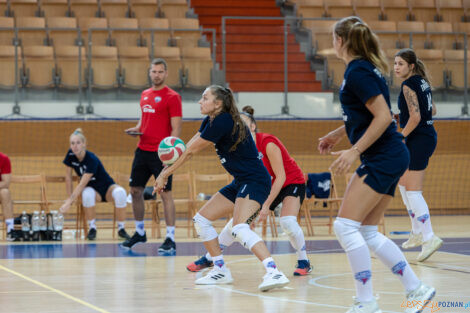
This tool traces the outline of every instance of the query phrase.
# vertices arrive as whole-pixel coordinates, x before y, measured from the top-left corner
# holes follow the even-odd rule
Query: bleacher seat
[[[372,20],[376,20],[380,19],[382,11],[381,8],[380,0],[356,0],[355,3],[355,15],[359,16],[360,17],[367,22]]]
[[[372,21],[368,21],[368,24],[373,31],[378,33],[376,33],[379,38],[382,49],[391,49],[396,48],[400,45],[399,38],[398,34],[396,33],[397,29],[397,23],[394,21],[389,21],[376,20]],[[390,33],[381,33],[382,32],[392,32]]]
[[[325,7],[325,11],[327,16],[337,18],[354,15],[352,0],[329,0],[324,3]]]
[[[110,44],[109,32],[107,29],[108,25],[106,18],[86,17],[82,17],[78,19],[78,24],[82,34],[82,37],[86,46],[90,45],[89,44],[89,39],[88,30],[91,28],[96,28],[105,29],[107,30],[93,30],[91,36],[92,34],[92,41],[93,45],[99,46],[108,45]]]
[[[433,49],[455,49],[457,40],[455,34],[449,34],[453,32],[452,23],[444,22],[427,22],[426,25],[426,32],[428,32],[428,39],[432,44]],[[433,33],[443,33],[441,34],[430,34]]]
[[[120,66],[121,70],[121,74],[123,78],[123,86],[128,88],[135,89],[143,89],[149,87],[149,67],[150,63],[149,56],[149,51],[147,47],[127,47],[123,46],[118,48]]]
[[[78,27],[76,18],[68,17],[46,17],[47,26],[49,30],[49,43],[54,46],[59,45],[76,45],[82,40],[78,36],[77,26]],[[56,30],[53,28],[66,28],[71,30]]]
[[[56,63],[57,69],[57,73],[60,79],[59,87],[70,89],[77,89],[79,86],[79,69],[81,65],[81,83],[83,88],[86,84],[87,79],[86,74],[87,62],[85,48],[81,46],[81,58],[79,56],[80,51],[78,46],[59,45],[54,47],[55,53]],[[80,58],[81,60],[81,64],[79,63]]]
[[[129,9],[128,2],[127,0],[100,0],[101,12],[103,13],[104,17],[111,18],[122,18],[129,17],[130,13]]]
[[[131,4],[131,8],[132,16],[139,19],[144,18],[153,18],[157,17],[158,5],[157,0],[129,0]]]
[[[15,46],[11,45],[0,45],[0,71],[3,75],[0,75],[0,89],[10,89],[15,87]],[[20,80],[20,75],[19,71],[23,68],[22,61],[22,54],[21,47],[17,47],[18,65],[18,83]]]
[[[311,30],[312,36],[312,43],[314,50],[315,48],[316,53],[323,54],[323,50],[329,49],[333,48],[332,38],[333,28],[337,20],[305,20],[303,23],[304,27]]]
[[[440,18],[445,22],[460,22],[464,20],[464,10],[462,4],[462,0],[438,0],[438,9]]]
[[[395,21],[406,21],[409,16],[410,12],[410,8],[408,4],[408,0],[382,0],[383,10],[386,20]]]
[[[170,20],[169,19],[172,36],[176,43],[180,47],[189,46],[194,47],[198,46],[198,42],[201,37],[201,30],[199,26],[199,22],[198,19],[186,18],[175,18]],[[179,29],[187,29],[185,30],[177,30]]]
[[[444,68],[445,70],[443,55],[443,50],[439,49],[416,49],[415,52],[418,58],[422,60],[425,66],[430,77],[431,84],[433,88],[441,88],[445,86],[444,79]]]
[[[91,83],[94,88],[106,89],[118,87],[118,80],[120,75],[119,71],[118,56],[116,47],[104,46],[93,46],[91,56]]]
[[[183,67],[182,65],[180,49],[177,47],[167,47],[161,46],[159,47],[155,47],[153,58],[163,58],[167,62],[168,68],[168,76],[166,82],[169,86],[174,87],[182,87],[181,78]]]
[[[64,17],[68,16],[68,11],[69,9],[67,0],[41,0],[41,10],[45,17]]]
[[[23,47],[24,67],[23,72],[27,79],[25,86],[36,88],[45,88],[54,86],[54,80],[56,73],[54,58],[53,47],[49,46],[34,46],[31,45]]]
[[[435,2],[435,0],[410,0],[411,7],[411,11],[414,18],[414,20],[418,21],[427,22],[431,22],[436,21],[437,17],[438,14],[437,9]]]
[[[0,30],[0,45],[4,45],[8,46],[14,44],[14,36],[15,38],[14,29],[14,18],[10,17],[0,17],[0,28],[12,28],[10,29],[4,30]]]
[[[149,47],[151,47],[152,40],[151,35],[152,32],[149,30],[144,29],[156,29],[154,32],[154,46],[157,47],[164,46],[168,46],[171,38],[171,33],[169,27],[169,23],[168,19],[160,18],[140,18],[139,21],[139,26],[142,30],[143,44]]]
[[[15,17],[35,17],[39,16],[39,10],[38,1],[36,0],[10,0],[10,9]]]
[[[124,46],[139,46],[141,42],[141,37],[140,32],[138,26],[138,20],[134,18],[109,18],[109,23],[110,33],[112,40],[113,44],[119,47]],[[121,28],[134,29],[132,30],[113,30],[113,28]]]
[[[28,46],[47,45],[48,41],[47,36],[45,25],[45,19],[38,17],[17,17],[16,20],[16,27],[18,27],[18,37],[22,46]],[[23,28],[31,28],[29,29],[21,29]]]
[[[200,47],[182,47],[182,58],[184,70],[185,75],[187,79],[186,85],[190,87],[202,87],[207,86],[211,84],[211,73],[213,66],[213,61],[212,61],[210,48]]]
[[[399,35],[401,47],[409,47],[415,49],[420,49],[425,48],[426,38],[425,30],[425,26],[423,22],[417,21],[401,21],[397,23],[397,31],[402,32],[406,32]],[[412,47],[410,41],[410,33],[414,33],[412,35]]]
[[[296,3],[298,15],[299,15],[305,18],[315,18],[324,17],[326,14],[324,9],[323,0],[297,0]]]
[[[465,86],[464,81],[464,70],[465,66],[464,57],[465,50],[444,50],[444,59],[445,67],[447,74],[447,76],[450,80],[450,87],[456,89],[462,90]],[[468,71],[467,76],[467,81],[470,82],[469,77],[470,79],[470,71]],[[467,51],[467,58],[470,57],[470,51]]]
[[[163,17],[170,19],[177,18],[184,18],[186,17],[186,13],[189,9],[187,0],[159,0],[159,7],[162,13]]]
[[[98,4],[97,0],[69,0],[70,2],[71,9],[73,16],[78,18],[87,17],[100,17],[99,15]]]

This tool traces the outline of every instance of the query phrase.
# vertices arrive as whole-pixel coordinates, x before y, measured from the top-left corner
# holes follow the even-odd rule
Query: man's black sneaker
[[[7,233],[6,240],[12,242],[16,241],[20,241],[20,239],[15,231],[12,230]]]
[[[132,238],[128,235],[128,234],[124,228],[122,228],[118,231],[118,235],[120,238],[128,240]]]
[[[158,252],[164,254],[174,254],[176,250],[176,245],[174,241],[170,238],[168,236],[160,247],[159,246]]]
[[[146,233],[142,236],[137,233],[139,232],[135,232],[133,236],[125,241],[121,244],[120,245],[121,247],[126,249],[130,249],[136,245],[137,244],[141,243],[145,243],[147,240]]]
[[[87,239],[90,240],[95,240],[96,238],[97,232],[96,228],[90,228],[87,235]]]

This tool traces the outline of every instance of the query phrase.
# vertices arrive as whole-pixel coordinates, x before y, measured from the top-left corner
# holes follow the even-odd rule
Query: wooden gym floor
[[[351,303],[354,292],[353,281],[346,258],[335,238],[327,234],[326,227],[317,227],[316,236],[306,238],[309,257],[314,267],[312,274],[305,277],[292,277],[297,258],[285,236],[274,239],[268,235],[266,241],[279,267],[292,281],[287,287],[262,293],[257,288],[265,271],[257,259],[237,243],[226,250],[226,260],[235,280],[232,285],[204,286],[194,286],[197,274],[186,271],[185,266],[204,252],[199,240],[186,238],[186,229],[177,229],[177,256],[158,256],[157,250],[162,240],[151,239],[147,244],[135,247],[131,252],[121,250],[118,246],[119,240],[112,240],[110,231],[98,229],[98,240],[92,243],[79,239],[66,238],[71,235],[66,233],[63,243],[1,243],[0,248],[0,312],[215,312],[271,313],[284,312],[308,312],[335,313],[346,312]],[[429,308],[425,308],[423,312],[457,313],[470,311],[470,216],[432,216],[434,231],[445,240],[443,247],[424,263],[416,263],[417,249],[405,253],[412,267],[423,281],[436,287],[438,293]],[[398,279],[375,258],[372,259],[374,292],[379,296],[379,304],[383,312],[403,312],[404,293]],[[408,230],[410,220],[406,217],[386,217],[387,231],[401,231]],[[406,235],[393,235],[393,239],[399,244],[406,239]],[[128,221],[128,231],[132,230],[133,223]]]

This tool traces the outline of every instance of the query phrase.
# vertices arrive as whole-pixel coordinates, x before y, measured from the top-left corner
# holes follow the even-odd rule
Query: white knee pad
[[[118,186],[113,189],[112,194],[116,208],[125,208],[127,205],[127,196],[126,192],[123,187],[119,186]]]
[[[234,242],[234,238],[232,236],[232,231],[233,219],[229,219],[231,220],[226,224],[224,228],[219,235],[218,240],[222,250],[229,246]]]
[[[82,204],[85,208],[94,207],[96,203],[96,191],[91,187],[85,187],[83,191],[82,192]]]
[[[208,241],[215,239],[218,235],[216,231],[212,226],[212,222],[198,213],[196,213],[196,214],[193,218],[194,225],[199,236],[203,242]]]
[[[280,223],[281,227],[286,234],[290,237],[296,237],[299,232],[303,232],[299,225],[295,216],[284,216],[280,218]]]
[[[247,248],[251,251],[251,250],[254,245],[262,240],[257,234],[250,229],[249,225],[245,223],[241,223],[232,227],[232,234],[233,238],[239,241],[243,246]]]
[[[338,217],[333,224],[336,236],[342,247],[346,252],[354,250],[366,244],[364,239],[359,230],[361,223],[359,222],[344,218]]]
[[[374,253],[379,250],[382,246],[387,240],[387,238],[382,234],[378,232],[378,226],[376,225],[367,225],[365,226],[361,226],[360,228],[360,232],[362,235],[368,246]]]

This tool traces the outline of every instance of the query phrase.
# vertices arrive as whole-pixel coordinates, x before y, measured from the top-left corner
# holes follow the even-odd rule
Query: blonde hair
[[[343,45],[350,56],[355,59],[364,59],[370,62],[384,74],[388,74],[389,68],[386,58],[382,50],[381,50],[378,38],[371,30],[368,25],[363,22],[359,17],[351,16],[342,19],[337,22],[334,27],[334,34],[342,39]]]
[[[86,143],[86,137],[85,137],[81,128],[78,128],[74,130],[70,136],[70,138],[73,136],[77,136],[81,139],[83,143]]]

